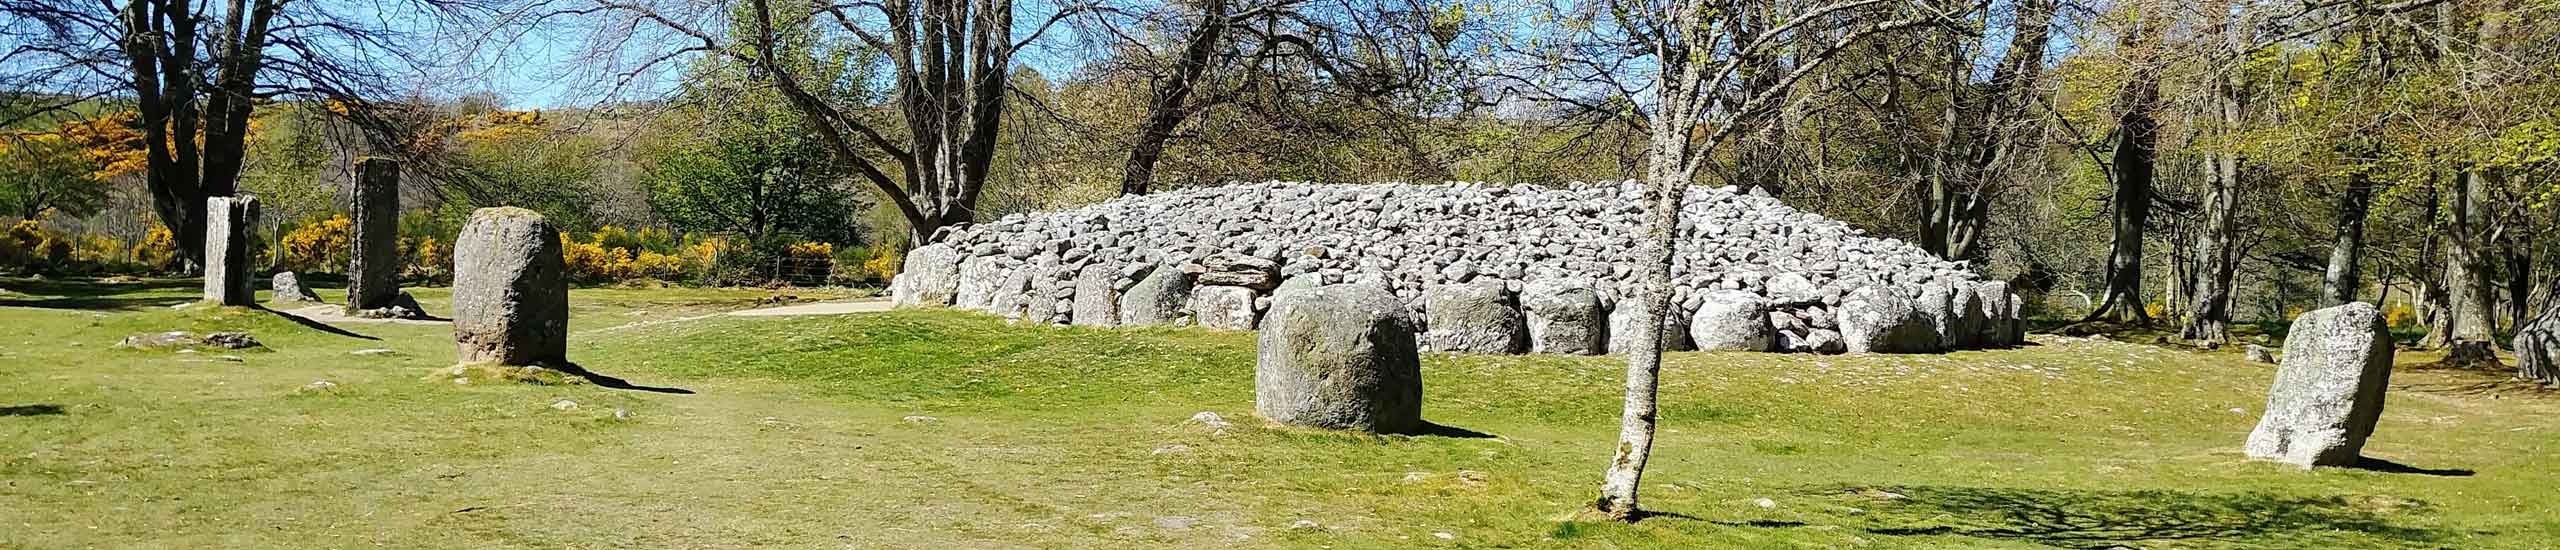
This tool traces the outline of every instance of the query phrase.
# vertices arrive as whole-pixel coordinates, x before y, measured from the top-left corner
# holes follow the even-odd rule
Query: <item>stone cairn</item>
[[[2350,466],[2359,462],[2361,449],[2382,412],[2394,353],[2382,315],[2371,303],[2356,302],[2306,313],[2296,319],[2289,333],[2264,415],[2244,444],[2249,457],[2283,462],[2306,468],[2317,466]]]
[[[1256,413],[1266,418],[1287,425],[1384,433],[1413,433],[1421,430],[1422,384],[1415,326],[1408,311],[1383,284],[1353,283],[1278,292],[1260,329],[1256,375]]]
[[[366,158],[358,161],[359,174],[354,191],[351,247],[346,312],[353,316],[377,318],[419,318],[425,316],[414,299],[399,288],[398,277],[402,262],[398,233],[399,200],[398,193],[399,164],[391,159]]]
[[[259,203],[253,195],[207,197],[204,240],[204,299],[226,306],[247,306],[255,304],[254,287],[251,282],[253,257],[250,247],[250,240],[259,215]]]
[[[1014,215],[985,223],[947,228],[910,254],[891,291],[899,306],[948,306],[989,312],[1022,322],[1095,326],[1189,324],[1227,330],[1253,330],[1270,309],[1274,292],[1355,282],[1381,283],[1418,318],[1425,345],[1433,350],[1478,353],[1603,353],[1640,329],[1629,325],[1642,223],[1641,181],[1566,185],[1246,183],[1120,198],[1068,211]],[[2003,283],[1981,281],[1961,263],[1943,261],[1908,243],[1866,236],[1847,225],[1728,188],[1699,188],[1688,194],[1674,268],[1672,306],[1663,329],[1672,350],[1699,339],[1720,350],[1836,353],[1854,351],[1907,353],[2012,346],[2024,339],[2019,304]],[[1852,294],[1867,296],[1850,315]]]
[[[454,332],[461,364],[534,365],[565,361],[568,309],[568,290],[558,230],[536,212],[512,207],[477,209],[458,235],[455,251],[456,276],[452,291]]]

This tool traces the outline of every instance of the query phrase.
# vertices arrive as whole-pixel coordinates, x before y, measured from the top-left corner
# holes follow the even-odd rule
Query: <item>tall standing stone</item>
[[[398,240],[399,201],[398,194],[399,165],[396,161],[380,158],[364,158],[357,165],[359,174],[353,194],[351,249],[346,310],[351,313],[364,310],[393,307],[399,300],[398,274],[402,263]]]
[[[1278,294],[1259,332],[1256,377],[1256,413],[1282,424],[1383,433],[1411,433],[1421,429],[1422,385],[1414,324],[1407,308],[1382,285],[1350,283]]]
[[[2382,316],[2371,303],[2356,302],[2306,313],[2293,322],[2263,417],[2246,442],[2245,450],[2249,457],[2278,461],[2303,467],[2355,465],[2361,450],[2383,410],[2393,351]]]
[[[251,267],[254,262],[250,241],[259,213],[259,203],[253,195],[208,197],[205,216],[203,293],[205,300],[228,306],[246,306],[254,304],[254,287],[251,281]]]
[[[455,280],[452,292],[454,328],[461,363],[495,363],[505,365],[528,365],[565,360],[568,313],[568,292],[558,230],[536,212],[512,206],[478,209],[459,234],[455,249]]]

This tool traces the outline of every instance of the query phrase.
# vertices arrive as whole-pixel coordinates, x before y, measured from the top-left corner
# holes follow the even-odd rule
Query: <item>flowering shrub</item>
[[[286,269],[305,272],[342,272],[349,264],[352,234],[352,220],[343,215],[338,215],[291,230],[282,238],[285,251],[284,265]]]

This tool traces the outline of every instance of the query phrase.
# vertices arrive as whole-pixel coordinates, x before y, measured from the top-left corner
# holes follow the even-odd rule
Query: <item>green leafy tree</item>
[[[844,184],[852,174],[815,133],[785,95],[757,73],[762,67],[715,55],[699,62],[686,74],[679,112],[664,125],[692,127],[691,135],[664,145],[647,163],[644,179],[651,205],[666,221],[685,231],[739,234],[759,244],[788,234],[806,240],[849,244],[855,241],[853,196]],[[878,56],[859,49],[828,49],[818,40],[812,19],[803,16],[773,20],[776,55],[801,82],[827,85],[813,92],[844,103],[867,103],[862,85],[870,76],[862,69]],[[732,14],[742,30],[756,13],[742,8]]]

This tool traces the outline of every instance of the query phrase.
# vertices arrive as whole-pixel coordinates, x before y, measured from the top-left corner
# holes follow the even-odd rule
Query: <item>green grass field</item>
[[[1646,485],[1647,507],[1665,514],[1633,525],[1569,521],[1593,496],[1616,429],[1621,363],[1611,358],[1426,356],[1426,418],[1448,428],[1439,435],[1371,437],[1265,427],[1252,417],[1253,337],[1188,329],[1104,330],[1009,326],[994,318],[945,310],[765,319],[707,315],[752,306],[772,290],[578,290],[570,357],[588,369],[659,390],[453,383],[427,375],[454,360],[447,326],[350,323],[317,326],[266,310],[191,306],[193,279],[118,284],[0,279],[0,442],[0,548],[1016,548],[1102,547],[2031,548],[2551,548],[2560,538],[2560,397],[2486,373],[2402,370],[2368,455],[2394,463],[2378,470],[2299,470],[2245,460],[2237,451],[2262,405],[2272,366],[2145,345],[2044,337],[2033,347],[1927,357],[1675,353],[1664,373],[1662,438]],[[149,331],[247,329],[266,349],[183,353],[110,349],[122,336]],[[1203,410],[1234,422],[1222,431],[1186,421]],[[419,290],[430,312],[446,313],[442,289]]]

